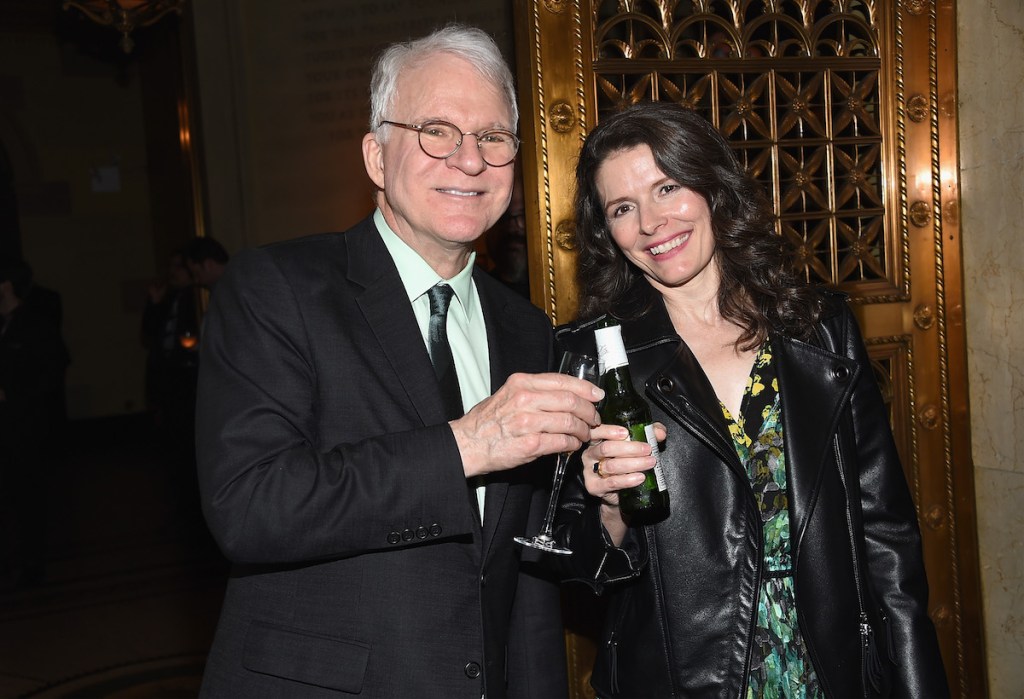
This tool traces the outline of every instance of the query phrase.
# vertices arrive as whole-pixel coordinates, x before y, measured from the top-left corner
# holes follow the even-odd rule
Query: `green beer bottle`
[[[628,429],[632,440],[649,442],[653,454],[658,459],[660,451],[653,427],[650,408],[646,401],[634,388],[630,375],[627,357],[621,335],[621,328],[614,318],[607,316],[599,322],[595,331],[601,386],[606,393],[599,409],[603,423],[623,426]],[[619,507],[624,514],[647,516],[667,510],[670,502],[659,459],[652,470],[647,471],[644,482],[636,486],[619,491]]]

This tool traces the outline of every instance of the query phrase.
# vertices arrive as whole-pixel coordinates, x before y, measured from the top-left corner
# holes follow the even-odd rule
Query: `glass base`
[[[530,547],[541,551],[561,555],[571,555],[572,551],[568,549],[557,546],[554,538],[543,534],[539,534],[531,538],[523,537],[514,537],[514,541],[524,546]]]

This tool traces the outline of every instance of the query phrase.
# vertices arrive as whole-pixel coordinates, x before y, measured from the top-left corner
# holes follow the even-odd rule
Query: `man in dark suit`
[[[452,25],[418,41],[392,46],[377,60],[371,84],[371,131],[363,139],[364,163],[377,191],[377,212],[350,230],[271,245],[235,255],[212,300],[201,345],[197,440],[203,505],[212,533],[234,566],[204,679],[203,696],[456,698],[559,697],[567,693],[557,585],[527,568],[511,538],[539,529],[551,466],[543,456],[578,448],[599,419],[593,405],[602,392],[586,382],[552,373],[551,327],[542,312],[474,266],[473,245],[506,209],[512,186],[518,116],[511,76],[492,39],[478,30]],[[446,408],[442,372],[431,365],[440,355],[432,315],[439,287],[453,290],[446,328],[464,414]]]

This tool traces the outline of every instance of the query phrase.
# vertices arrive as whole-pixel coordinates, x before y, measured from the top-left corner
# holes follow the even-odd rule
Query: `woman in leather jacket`
[[[563,348],[594,351],[594,327],[605,313],[620,320],[633,381],[666,431],[660,458],[670,497],[669,511],[649,522],[627,522],[617,508],[617,490],[638,484],[656,460],[647,444],[629,440],[624,428],[608,425],[594,429],[578,478],[567,485],[559,516],[559,536],[573,551],[570,575],[610,598],[592,683],[599,697],[940,697],[949,695],[934,628],[927,615],[927,589],[915,511],[860,333],[843,297],[799,282],[784,240],[773,233],[770,208],[725,141],[705,119],[675,104],[646,102],[605,118],[586,140],[578,163],[576,205],[582,321],[557,330]]]

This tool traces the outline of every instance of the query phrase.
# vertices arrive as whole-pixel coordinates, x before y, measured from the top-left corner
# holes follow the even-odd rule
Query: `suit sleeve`
[[[891,650],[896,666],[893,696],[910,697],[948,697],[949,693],[934,627],[927,614],[928,589],[921,550],[921,540],[914,506],[895,446],[885,407],[873,375],[862,339],[852,314],[844,308],[843,333],[847,343],[846,354],[860,363],[861,373],[852,397],[852,418],[860,473],[859,480],[868,571],[874,591],[888,619],[893,638]]]
[[[551,570],[551,554],[542,554],[523,548],[522,561],[510,621],[507,674],[509,699],[559,699],[566,696],[568,683],[560,591],[557,575]],[[539,485],[533,492],[529,520],[525,531],[531,533],[540,531],[550,489]],[[550,477],[550,470],[542,469],[544,480]]]
[[[470,534],[473,524],[461,460],[451,428],[445,423],[390,434],[382,424],[380,433],[324,446],[317,425],[318,391],[324,391],[309,341],[323,319],[307,318],[290,284],[266,250],[247,250],[235,256],[215,291],[202,331],[196,429],[198,470],[204,512],[213,535],[229,560],[240,563],[295,563],[351,556],[367,551],[426,544],[444,537]],[[374,411],[374,396],[358,396],[351,402],[365,411]],[[343,381],[331,390],[346,390]],[[342,371],[360,372],[359,365]]]

